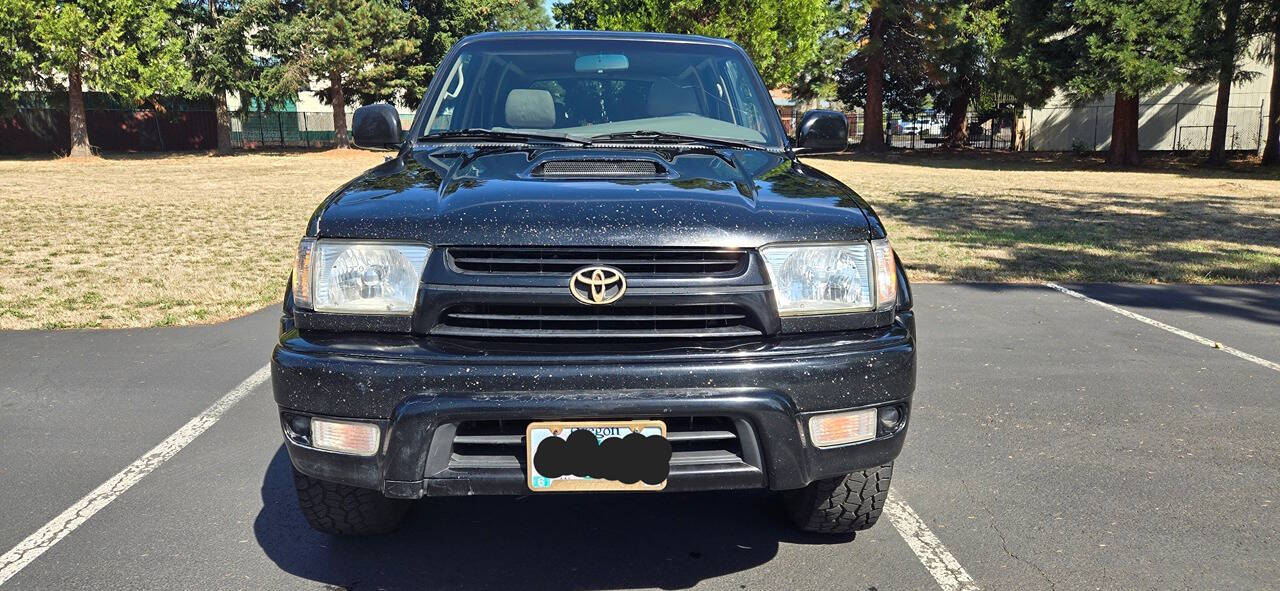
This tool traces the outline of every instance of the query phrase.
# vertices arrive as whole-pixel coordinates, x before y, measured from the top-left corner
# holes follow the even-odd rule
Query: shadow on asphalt
[[[1212,316],[1280,326],[1280,285],[1266,284],[1199,285],[1175,284],[1093,283],[1085,284],[1062,282],[1063,286],[1103,302],[1142,313],[1144,308],[1180,312],[1190,312]],[[1029,291],[1047,293],[1046,287],[1039,283],[1005,283],[972,282],[946,284],[1001,294]],[[926,283],[912,285],[932,285]]]
[[[255,537],[267,556],[288,573],[342,589],[571,589],[688,588],[705,579],[753,568],[774,559],[780,542],[825,544],[849,542],[851,537],[808,536],[792,529],[770,495],[763,493],[693,493],[444,498],[424,500],[415,505],[401,531],[385,536],[352,539],[333,537],[311,531],[297,510],[288,454],[281,445],[270,464],[261,489],[263,506],[254,523]]]
[[[1280,326],[1280,285],[1221,285],[1217,286],[1185,285],[1097,284],[1069,286],[1084,294],[1121,307],[1185,311],[1237,319]]]

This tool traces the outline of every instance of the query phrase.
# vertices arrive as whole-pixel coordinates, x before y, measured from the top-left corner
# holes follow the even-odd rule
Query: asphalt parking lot
[[[1220,287],[1108,285],[1064,286],[1079,293],[1257,357],[1268,367],[1044,285],[916,285],[921,360],[910,436],[895,469],[892,498],[919,518],[938,545],[908,544],[904,514],[894,514],[852,541],[802,535],[789,528],[767,493],[733,493],[439,499],[418,503],[403,531],[380,539],[340,540],[313,533],[298,515],[268,383],[259,383],[200,434],[122,492],[112,493],[68,521],[63,513],[262,368],[275,337],[275,309],[216,326],[163,329],[0,333],[0,516],[0,551],[19,546],[44,527],[58,539],[29,559],[9,551],[0,562],[2,589],[684,589],[1273,589],[1280,580],[1280,452],[1280,286]]]

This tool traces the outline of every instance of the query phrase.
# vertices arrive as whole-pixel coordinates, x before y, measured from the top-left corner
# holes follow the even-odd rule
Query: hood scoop
[[[555,159],[545,161],[534,167],[529,176],[536,178],[578,179],[593,178],[652,178],[670,176],[667,168],[654,160],[643,159],[627,160],[603,159]]]

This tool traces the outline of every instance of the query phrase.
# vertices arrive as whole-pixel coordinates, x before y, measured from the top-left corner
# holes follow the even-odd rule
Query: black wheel
[[[315,479],[299,472],[295,468],[293,475],[300,509],[310,526],[317,531],[334,535],[367,535],[391,532],[399,526],[412,501],[387,498],[378,491]]]
[[[888,495],[893,467],[891,463],[838,477],[816,481],[801,489],[784,493],[783,499],[788,513],[797,527],[805,531],[821,533],[849,533],[867,529],[873,526],[879,518]]]

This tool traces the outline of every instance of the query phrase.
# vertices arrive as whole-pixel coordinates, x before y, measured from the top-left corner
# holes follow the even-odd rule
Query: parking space
[[[912,509],[981,589],[1115,588],[1264,588],[1280,579],[1274,485],[1279,477],[1280,373],[1039,285],[922,285],[916,286],[922,357],[911,432],[895,471],[894,496]],[[3,584],[5,589],[341,588],[814,589],[937,589],[940,583],[889,521],[850,541],[798,534],[790,529],[767,493],[442,498],[417,504],[404,531],[367,540],[337,540],[310,532],[295,510],[287,458],[281,447],[268,387],[265,383],[226,413],[219,422]],[[214,327],[133,331],[0,334],[5,384],[0,440],[6,450],[0,493],[10,517],[0,521],[0,542],[9,549],[202,410],[264,364],[272,340],[274,309]],[[1068,287],[1276,361],[1267,333],[1280,334],[1280,291]]]
[[[1207,285],[1067,284],[1063,286],[1090,297],[1109,303],[1248,352],[1280,364],[1280,285],[1211,286]]]
[[[4,502],[4,519],[0,519],[0,546],[11,547],[170,434],[262,365],[275,339],[277,311],[273,308],[217,326],[93,331],[0,331],[0,453],[0,497]]]
[[[1280,525],[1272,508],[1274,483],[1280,471],[1276,430],[1280,417],[1275,397],[1279,373],[1040,286],[931,285],[919,287],[922,359],[911,437],[894,485],[930,523],[975,578],[993,588],[1264,588],[1272,585],[1280,571],[1270,543]]]

